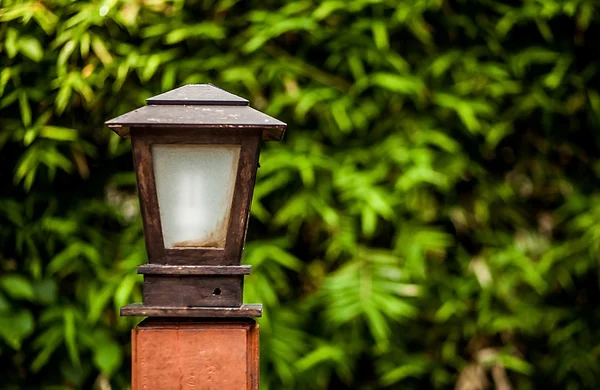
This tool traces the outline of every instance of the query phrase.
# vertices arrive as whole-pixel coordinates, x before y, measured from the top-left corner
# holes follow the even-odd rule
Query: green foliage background
[[[460,1],[432,0],[165,1],[161,0],[41,1],[0,0],[0,388],[127,388],[129,379],[129,332],[136,321],[117,316],[119,306],[141,300],[140,283],[134,267],[146,261],[129,146],[103,126],[103,121],[144,104],[145,98],[184,84],[210,82],[250,99],[253,106],[289,123],[285,142],[264,145],[244,261],[255,269],[246,280],[246,301],[265,304],[261,325],[262,389],[599,389],[600,322],[598,272],[600,237],[600,18],[597,0]]]

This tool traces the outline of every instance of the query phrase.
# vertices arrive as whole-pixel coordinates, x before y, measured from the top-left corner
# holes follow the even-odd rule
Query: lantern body
[[[258,161],[261,132],[257,130],[240,132],[235,130],[222,131],[217,135],[210,135],[196,129],[171,129],[167,132],[160,128],[132,128],[131,133],[138,185],[149,263],[180,265],[240,265],[241,255]]]
[[[240,266],[253,189],[258,165],[260,140],[281,140],[286,124],[249,107],[247,100],[208,84],[185,86],[146,100],[149,104],[105,123],[121,136],[132,139],[132,148],[149,265],[138,266],[138,273],[144,274],[144,305],[127,305],[121,311],[122,315],[213,317],[247,317],[260,316],[261,305],[242,305],[243,277],[250,272],[250,266]]]

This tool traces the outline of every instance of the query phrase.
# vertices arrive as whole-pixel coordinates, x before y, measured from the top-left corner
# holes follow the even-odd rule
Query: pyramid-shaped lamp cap
[[[262,129],[262,140],[280,140],[283,136],[286,124],[261,112],[250,107],[248,100],[221,89],[211,84],[189,84],[145,100],[148,105],[137,109],[110,120],[104,123],[122,137],[129,138],[131,127],[184,127],[213,129],[217,128],[226,129]]]

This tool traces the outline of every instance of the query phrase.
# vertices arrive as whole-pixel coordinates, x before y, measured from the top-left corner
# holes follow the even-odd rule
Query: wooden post
[[[258,326],[254,320],[224,321],[209,320],[205,321],[160,321],[153,319],[146,319],[132,331],[132,390],[160,389],[167,390],[257,390],[259,386],[259,337]]]

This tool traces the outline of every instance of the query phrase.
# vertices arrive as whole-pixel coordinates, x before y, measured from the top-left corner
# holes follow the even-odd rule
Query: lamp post
[[[144,275],[143,294],[144,302],[121,307],[121,316],[147,316],[132,332],[132,389],[221,389],[225,390],[258,389],[258,327],[252,318],[262,316],[261,304],[243,304],[243,279],[252,267],[240,265],[257,168],[261,140],[281,140],[286,124],[249,107],[247,100],[209,84],[184,86],[148,99],[147,105],[108,121],[106,125],[122,137],[131,139],[149,264],[138,266],[138,273]]]

